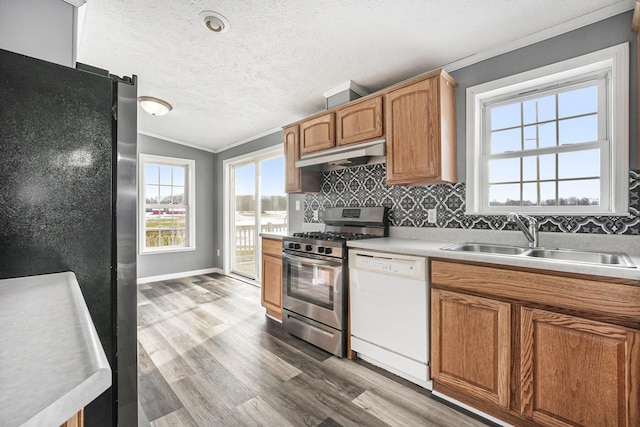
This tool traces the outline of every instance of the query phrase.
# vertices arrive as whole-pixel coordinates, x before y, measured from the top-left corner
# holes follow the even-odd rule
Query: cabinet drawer
[[[282,253],[282,240],[277,239],[262,238],[262,250],[263,254],[273,255],[274,256],[281,257]]]
[[[590,313],[640,324],[640,284],[627,285],[607,282],[600,278],[587,276],[569,277],[554,274],[544,271],[522,271],[487,265],[464,264],[441,260],[433,260],[431,264],[431,279],[434,286],[442,286],[456,290],[462,290],[489,296],[556,307],[586,313]]]
[[[364,141],[382,136],[383,132],[382,107],[382,95],[374,98],[337,110],[336,115],[337,145],[345,145]]]

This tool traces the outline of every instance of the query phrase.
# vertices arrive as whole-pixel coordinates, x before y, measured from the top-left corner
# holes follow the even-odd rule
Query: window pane
[[[162,204],[170,204],[171,202],[172,191],[172,187],[170,186],[160,186],[160,194],[159,203]]]
[[[556,189],[555,182],[544,182],[540,184],[540,206],[556,206]]]
[[[145,192],[145,202],[151,204],[155,204],[159,203],[159,187],[156,185],[146,185]]]
[[[540,166],[540,179],[543,180],[556,179],[556,154],[550,154],[548,155],[543,155],[539,156]]]
[[[160,184],[165,185],[171,185],[171,175],[172,167],[170,166],[165,165],[161,165],[159,166],[160,172]]]
[[[255,198],[256,168],[254,163],[233,168],[235,188],[235,211],[234,215],[235,227],[235,241],[233,242],[235,251],[235,255],[232,261],[232,271],[240,273],[250,277],[256,277],[256,264],[255,260],[256,252],[256,202]]]
[[[548,154],[550,155],[532,156],[523,157],[523,181],[547,180],[551,179],[555,179],[555,154]]]
[[[261,176],[260,183],[261,205],[261,232],[282,231],[286,231],[287,203],[286,193],[284,193],[285,179],[284,171],[285,171],[284,157],[280,156],[272,159],[264,160],[260,162],[260,170]]]
[[[524,183],[523,187],[522,206],[537,206],[538,202],[537,187],[538,189],[537,183]]]
[[[184,189],[184,187],[180,186],[173,186],[172,189],[172,202],[170,203],[177,204],[185,204]]]
[[[149,184],[159,184],[159,165],[153,164],[145,164],[145,175],[146,183]]]
[[[522,158],[523,162],[522,165],[523,171],[523,175],[522,179],[525,181],[529,181],[538,180],[538,164],[537,162],[538,156],[531,156]]]
[[[183,167],[174,167],[172,168],[173,176],[173,185],[185,186],[185,168]]]
[[[520,206],[520,184],[505,184],[503,185],[489,185],[489,206]]]
[[[521,142],[521,129],[519,128],[500,131],[495,131],[491,133],[491,154],[513,151],[519,151],[522,149]]]
[[[520,158],[515,158],[513,159],[495,159],[489,161],[489,183],[507,182],[520,181]]]
[[[513,104],[492,108],[491,109],[491,130],[495,130],[507,128],[521,125],[521,118],[520,103]]]
[[[571,119],[567,119],[559,121],[559,141],[561,145],[566,144],[571,144],[596,141],[598,140],[597,114],[588,116]]]
[[[600,205],[600,179],[592,179],[591,180],[559,181],[559,198],[560,205],[567,206],[579,206]]]
[[[597,84],[589,87],[583,88],[561,93],[558,95],[559,111],[559,117],[562,118],[597,112],[597,100],[598,91]]]
[[[559,178],[562,179],[570,178],[593,177],[600,176],[600,150],[591,150],[561,153],[558,155],[559,171]]]
[[[524,124],[538,123],[541,122],[556,119],[555,108],[556,108],[555,101],[555,95],[552,95],[544,97],[530,100],[523,102],[523,112]]]
[[[186,208],[182,208],[179,212],[184,212],[182,213],[174,213],[172,225],[174,230],[173,239],[174,237],[174,244],[180,246],[187,246],[188,242],[186,230],[186,216],[187,212]]]
[[[524,149],[531,149],[547,147],[551,147],[556,145],[556,129],[555,122],[551,123],[547,123],[539,125],[533,125],[524,127]]]

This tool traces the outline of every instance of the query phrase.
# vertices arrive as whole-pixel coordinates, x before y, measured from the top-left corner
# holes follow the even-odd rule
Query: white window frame
[[[138,167],[139,175],[138,196],[139,194],[138,211],[138,216],[139,222],[138,231],[138,253],[142,255],[174,252],[191,251],[196,249],[195,188],[195,160],[182,158],[171,157],[140,153]],[[171,246],[147,248],[145,244],[146,240],[145,202],[146,198],[146,186],[145,165],[148,163],[173,166],[181,166],[186,168],[185,181],[186,205],[188,214],[186,220],[188,246]]]
[[[543,67],[468,88],[466,94],[466,214],[485,215],[500,215],[510,211],[523,212],[538,215],[628,215],[629,175],[629,43],[623,43],[612,47]],[[485,152],[488,141],[484,123],[485,105],[495,103],[505,99],[525,99],[533,91],[549,90],[555,85],[568,85],[602,73],[608,74],[607,105],[610,113],[606,119],[607,139],[598,143],[604,144],[601,174],[601,195],[608,200],[601,200],[600,206],[538,206],[534,207],[500,206],[489,206],[487,157]]]

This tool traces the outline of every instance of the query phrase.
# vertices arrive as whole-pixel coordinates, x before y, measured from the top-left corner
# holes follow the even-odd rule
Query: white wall
[[[75,20],[76,8],[68,3],[61,0],[0,0],[0,48],[32,57],[70,67],[75,67]]]

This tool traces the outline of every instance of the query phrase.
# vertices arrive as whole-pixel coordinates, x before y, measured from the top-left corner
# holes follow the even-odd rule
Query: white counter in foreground
[[[0,425],[7,427],[18,426],[59,426],[111,386],[111,370],[74,274],[67,272],[20,278],[0,280]]]

